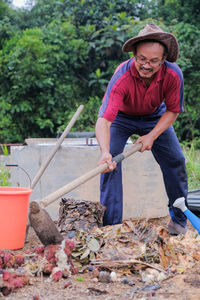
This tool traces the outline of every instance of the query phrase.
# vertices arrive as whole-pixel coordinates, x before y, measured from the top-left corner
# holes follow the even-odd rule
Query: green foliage
[[[162,19],[168,26],[172,24],[172,23],[176,24],[180,22],[188,23],[191,24],[196,25],[200,23],[200,11],[199,0],[152,0],[148,2],[149,9],[151,12],[153,18],[157,19],[162,18]]]
[[[51,1],[45,0],[38,0],[36,4],[33,8],[31,12],[32,19],[28,21],[31,22],[32,26],[41,26],[51,22],[52,20],[57,19],[64,19],[72,16],[76,27],[83,26],[90,24],[95,24],[96,30],[100,30],[102,27],[102,23],[104,19],[110,17],[114,17],[114,19],[117,14],[121,14],[121,17],[125,17],[125,15],[137,18],[146,13],[148,7],[143,4],[149,1],[123,0],[109,0],[111,1],[103,0],[99,1],[99,0],[52,0]]]
[[[116,68],[121,62],[129,58],[133,54],[122,53],[121,47],[126,40],[135,35],[148,23],[158,24],[163,30],[172,32],[178,39],[180,46],[180,54],[178,62],[183,71],[185,82],[185,113],[179,116],[175,124],[175,128],[180,139],[188,141],[200,135],[200,120],[199,116],[200,106],[200,74],[199,70],[200,58],[200,30],[198,26],[200,19],[198,0],[150,0],[109,0],[72,0],[38,0],[31,10],[20,9],[16,11],[0,0],[0,143],[11,142],[23,142],[26,137],[54,137],[71,118],[79,104],[84,104],[85,108],[72,130],[93,130],[99,107],[106,89],[107,84]]]
[[[81,64],[86,63],[88,48],[88,43],[82,39],[78,37],[74,26],[69,22],[58,23],[54,22],[43,28],[37,28],[27,29],[21,34],[17,32],[12,39],[8,40],[4,48],[0,53],[0,85],[1,89],[0,104],[1,109],[0,114],[0,134],[2,139],[7,142],[22,141],[26,137],[30,136],[34,137],[44,135],[48,136],[56,132],[56,128],[64,122],[64,111],[71,110],[78,101],[82,98],[81,84],[81,75],[76,77],[76,73],[81,73],[82,68]],[[4,129],[9,127],[9,131]]]
[[[6,145],[1,145],[1,152],[2,152],[4,156],[8,156],[9,154],[9,153],[8,149]]]
[[[11,17],[12,11],[6,3],[3,2],[5,1],[0,0],[0,48],[1,50],[4,44],[4,41],[9,38],[12,31],[13,30],[11,21]]]
[[[10,176],[10,175],[8,171],[4,166],[0,165],[0,186],[10,186],[10,180],[9,182]]]
[[[181,23],[174,27],[176,34],[179,38],[180,50],[180,54],[179,58],[177,62],[180,66],[183,72],[184,76],[185,87],[184,92],[184,103],[185,113],[179,116],[178,120],[176,122],[175,127],[178,133],[181,140],[191,140],[200,135],[200,120],[199,116],[200,106],[200,82],[199,84],[200,72],[199,68],[200,60],[200,54],[199,50],[200,46],[200,30],[193,25]]]
[[[10,175],[8,169],[1,164],[0,165],[0,186],[10,186]],[[9,154],[8,149],[6,145],[1,145],[1,152],[4,156],[8,156]]]
[[[96,97],[90,97],[87,103],[85,103],[83,112],[80,115],[76,123],[76,127],[75,125],[72,129],[72,131],[94,131],[95,124],[97,119],[98,113],[99,108],[101,104],[101,100],[99,97],[95,96]],[[65,124],[64,124],[58,128],[57,132],[60,132],[64,130],[66,126],[70,121],[73,116],[75,111],[71,111],[70,113],[66,112],[65,115]],[[77,105],[76,110],[78,107]]]
[[[182,148],[186,159],[186,166],[188,174],[188,180],[189,190],[193,190],[194,189],[199,188],[200,184],[200,139],[196,139],[191,143],[184,143]]]

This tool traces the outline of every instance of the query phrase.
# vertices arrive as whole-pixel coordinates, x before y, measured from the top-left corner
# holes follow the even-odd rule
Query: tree
[[[4,48],[0,55],[0,86],[1,90],[0,105],[1,110],[0,127],[0,134],[2,139],[8,142],[23,141],[25,137],[32,136],[50,136],[56,133],[56,128],[64,122],[64,113],[66,110],[70,111],[74,108],[76,103],[81,97],[81,88],[80,80],[74,75],[81,70],[80,61],[84,64],[84,60],[88,52],[88,44],[83,40],[78,38],[74,26],[68,22],[63,22],[62,24],[52,23],[42,30],[38,28],[30,29],[25,30],[22,35],[19,31],[6,43]]]
[[[184,22],[193,25],[197,26],[200,22],[200,11],[199,0],[152,0],[146,3],[149,7],[149,12],[151,13],[151,17],[157,19],[162,19],[165,24],[167,25],[171,25],[172,23],[176,24],[180,22]]]
[[[185,85],[184,92],[184,100],[185,114],[179,116],[176,126],[180,136],[181,140],[190,140],[200,136],[200,121],[199,117],[200,105],[200,72],[199,68],[200,60],[200,54],[199,50],[200,46],[200,30],[196,27],[183,22],[173,27],[176,32],[176,36],[178,37],[180,48],[180,53],[179,58],[177,62],[180,66],[183,72]]]
[[[175,124],[179,137],[188,140],[200,135],[200,127],[198,114],[200,102],[199,95],[199,45],[200,37],[199,28],[194,24],[199,24],[199,8],[197,0],[140,0],[113,0],[109,1],[85,0],[38,0],[31,10],[25,9],[14,10],[0,0],[0,115],[0,134],[2,142],[22,142],[26,137],[53,136],[67,123],[79,104],[85,104],[85,110],[72,130],[93,130],[99,107],[106,89],[107,84],[116,68],[121,62],[129,58],[132,53],[122,53],[121,47],[128,38],[136,35],[148,23],[155,23],[165,31],[172,32],[178,39],[180,46],[180,54],[178,62],[183,71],[185,79],[185,113],[180,116]]]

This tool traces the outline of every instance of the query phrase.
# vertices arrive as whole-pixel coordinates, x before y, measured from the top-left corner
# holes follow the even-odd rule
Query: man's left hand
[[[135,144],[142,143],[142,147],[140,151],[140,152],[144,152],[146,150],[151,150],[153,144],[155,140],[161,134],[170,126],[171,126],[176,119],[179,113],[177,113],[166,110],[166,111],[162,116],[152,131],[151,131],[146,135],[139,137]]]
[[[139,137],[135,144],[142,143],[142,148],[138,151],[143,152],[146,150],[151,150],[152,146],[154,142],[154,141],[153,137],[149,134]]]

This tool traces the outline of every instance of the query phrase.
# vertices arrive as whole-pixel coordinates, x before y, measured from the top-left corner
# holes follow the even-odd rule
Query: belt
[[[162,116],[160,115],[155,116],[147,115],[129,115],[124,113],[120,111],[118,113],[119,116],[123,116],[129,119],[136,120],[145,120],[149,121],[147,120],[152,121],[157,120]]]

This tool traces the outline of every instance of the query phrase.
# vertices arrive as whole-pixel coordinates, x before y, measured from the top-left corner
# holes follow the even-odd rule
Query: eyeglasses
[[[144,65],[148,63],[149,65],[153,67],[157,67],[157,66],[161,65],[162,59],[160,60],[155,59],[149,60],[145,59],[147,58],[135,56],[136,60],[139,64]]]

